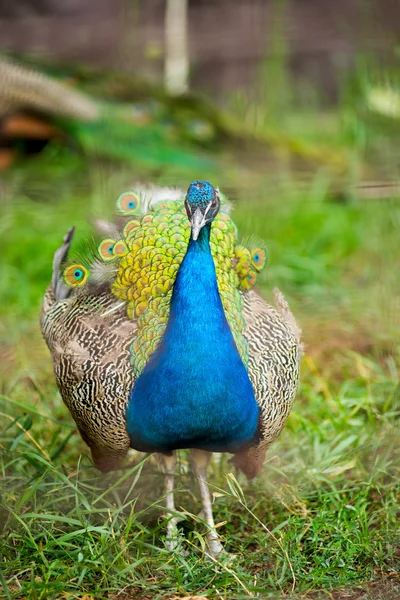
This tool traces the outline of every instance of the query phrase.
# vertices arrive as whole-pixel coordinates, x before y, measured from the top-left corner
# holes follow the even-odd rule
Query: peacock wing
[[[263,464],[268,446],[278,437],[283,428],[292,406],[299,382],[299,365],[301,350],[299,335],[300,331],[285,299],[279,290],[275,291],[276,308],[266,302],[255,290],[250,290],[244,297],[243,313],[246,323],[245,337],[248,343],[249,360],[248,365],[248,373],[254,389],[256,400],[260,407],[260,420],[258,436],[251,445],[235,455],[233,462],[250,478],[255,476]]]
[[[53,267],[53,284],[47,290],[43,301],[40,320],[42,333],[51,353],[56,381],[63,399],[74,419],[84,440],[91,449],[94,462],[99,469],[106,471],[117,468],[129,449],[129,440],[125,426],[125,407],[134,378],[130,362],[130,344],[137,331],[136,322],[127,318],[125,307],[108,291],[101,287],[92,286],[84,293],[77,293],[74,288],[69,288],[69,294],[65,297],[65,287],[61,284],[60,264],[66,257],[72,238],[72,233],[55,255]],[[61,299],[56,298],[55,290],[61,291]]]

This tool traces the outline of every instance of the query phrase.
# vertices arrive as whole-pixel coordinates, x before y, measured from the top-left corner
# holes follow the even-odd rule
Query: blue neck
[[[187,251],[177,275],[171,300],[169,320],[163,337],[157,349],[152,355],[132,391],[127,411],[127,426],[133,446],[140,450],[169,450],[185,447],[198,447],[213,450],[229,450],[238,448],[254,436],[257,428],[259,411],[248,375],[239,354],[222,305],[218,290],[214,264],[209,245],[210,224],[201,230],[198,240],[190,239]]]
[[[186,254],[177,275],[171,300],[169,321],[166,329],[178,327],[189,328],[194,342],[199,334],[203,340],[208,331],[213,341],[217,329],[222,327],[224,334],[231,338],[231,344],[236,348],[225,314],[218,289],[215,268],[209,244],[211,227],[209,223],[200,232],[198,240],[194,241],[191,235]]]

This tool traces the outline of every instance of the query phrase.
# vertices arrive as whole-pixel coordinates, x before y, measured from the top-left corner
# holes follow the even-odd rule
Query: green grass
[[[256,236],[266,243],[270,264],[260,282],[267,299],[276,284],[284,291],[303,329],[306,349],[302,365],[301,388],[285,430],[270,450],[260,476],[250,484],[233,471],[226,455],[214,459],[210,475],[214,496],[214,514],[226,550],[236,558],[211,562],[204,554],[206,528],[198,514],[201,508],[196,485],[190,472],[186,454],[182,452],[176,486],[176,505],[183,518],[187,555],[166,550],[162,482],[153,458],[132,453],[121,471],[101,476],[93,467],[86,448],[58,394],[53,377],[50,356],[39,334],[38,319],[41,298],[50,278],[52,255],[70,225],[77,225],[76,249],[82,246],[90,231],[90,218],[111,215],[115,198],[137,178],[151,177],[156,182],[187,186],[187,175],[169,169],[146,173],[95,165],[86,165],[51,147],[42,157],[14,169],[6,178],[0,217],[3,251],[0,267],[0,462],[3,476],[0,515],[1,585],[4,598],[50,599],[55,598],[175,598],[197,596],[213,598],[395,598],[399,596],[400,533],[399,529],[400,457],[399,443],[400,391],[398,376],[400,341],[398,255],[400,204],[396,198],[379,201],[362,200],[352,196],[339,201],[331,195],[331,178],[320,168],[309,182],[300,185],[283,157],[278,170],[267,174],[260,169],[229,167],[220,174],[219,185],[230,193],[235,205],[235,219],[243,236]],[[333,142],[345,147],[346,134]]]
[[[37,358],[21,362],[22,374],[11,372],[6,380],[9,395],[2,397],[2,436],[3,504],[2,571],[11,597],[47,598],[92,596],[96,598],[115,597],[125,586],[133,598],[145,594],[152,598],[194,594],[224,597],[275,597],[314,590],[349,586],[381,578],[398,569],[399,470],[398,419],[400,404],[398,389],[388,370],[359,355],[349,355],[343,363],[356,371],[353,379],[331,385],[305,361],[302,389],[286,429],[271,450],[268,461],[256,483],[237,483],[225,458],[214,464],[211,479],[215,494],[214,512],[227,550],[237,556],[233,563],[210,563],[203,555],[205,526],[195,515],[200,507],[184,454],[177,483],[176,505],[184,507],[189,556],[173,555],[163,546],[163,532],[161,482],[152,458],[131,457],[125,470],[103,477],[95,471],[56,393],[46,355],[37,340],[29,340]]]

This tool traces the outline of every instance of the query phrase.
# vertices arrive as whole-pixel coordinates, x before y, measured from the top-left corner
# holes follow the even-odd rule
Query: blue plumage
[[[185,257],[178,272],[172,295],[168,325],[159,346],[149,360],[143,372],[136,382],[130,396],[127,411],[127,429],[134,448],[144,451],[168,451],[181,448],[197,448],[215,451],[232,451],[241,447],[256,434],[259,417],[259,410],[246,369],[241,359],[225,315],[218,291],[214,264],[209,245],[211,222],[214,215],[209,213],[196,241],[191,237]],[[216,191],[208,182],[195,182],[190,186],[186,200],[189,205],[188,213],[208,207]]]
[[[190,206],[194,209],[198,207],[205,209],[208,204],[212,201],[215,196],[216,190],[209,181],[200,181],[196,180],[191,183],[188,189],[186,199]]]

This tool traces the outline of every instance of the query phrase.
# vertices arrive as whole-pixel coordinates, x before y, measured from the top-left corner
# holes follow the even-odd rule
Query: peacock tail
[[[139,376],[151,355],[156,349],[164,333],[167,324],[174,281],[186,251],[190,235],[190,225],[185,212],[182,192],[167,189],[150,204],[146,200],[146,192],[129,191],[121,194],[117,201],[117,211],[128,218],[118,239],[104,238],[98,245],[97,257],[90,267],[74,262],[64,269],[64,279],[67,286],[78,287],[84,286],[90,278],[90,269],[98,274],[102,262],[108,272],[111,293],[125,304],[128,318],[137,320],[137,335],[131,345],[131,356],[135,377]],[[265,263],[265,250],[257,248],[257,256],[264,257],[262,264],[254,263],[254,251],[238,243],[238,231],[227,211],[230,205],[226,202],[214,221],[210,241],[210,246],[215,265],[218,288],[227,319],[243,362],[248,364],[248,345],[244,334],[246,325],[243,315],[243,294],[254,287],[258,275]],[[180,199],[170,199],[171,193]]]

